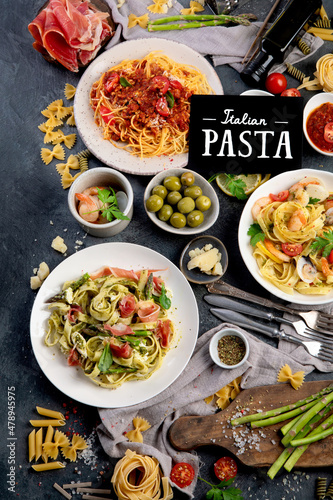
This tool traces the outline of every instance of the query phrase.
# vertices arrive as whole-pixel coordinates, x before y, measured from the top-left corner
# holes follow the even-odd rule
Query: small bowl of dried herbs
[[[249,344],[244,334],[236,329],[230,328],[226,328],[219,331],[211,338],[209,349],[212,360],[219,366],[226,369],[233,369],[239,367],[247,360],[249,353]]]

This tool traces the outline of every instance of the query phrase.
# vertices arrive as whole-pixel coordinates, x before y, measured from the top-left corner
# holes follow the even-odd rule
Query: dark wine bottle
[[[321,0],[291,0],[261,40],[259,52],[255,58],[249,62],[241,73],[241,77],[244,82],[251,86],[262,86],[269,70],[275,62],[282,62],[288,48],[311,17],[322,4]]]

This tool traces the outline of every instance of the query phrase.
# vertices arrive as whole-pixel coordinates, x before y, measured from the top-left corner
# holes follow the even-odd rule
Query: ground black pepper
[[[240,337],[232,335],[227,335],[222,337],[218,342],[217,351],[218,349],[218,355],[221,362],[227,365],[236,365],[242,360],[245,355],[246,347],[243,341]]]

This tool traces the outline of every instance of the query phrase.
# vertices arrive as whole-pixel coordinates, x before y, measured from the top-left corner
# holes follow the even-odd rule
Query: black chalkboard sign
[[[191,100],[190,129],[189,140],[189,158],[188,167],[208,177],[217,172],[223,172],[235,174],[268,173],[274,175],[282,172],[302,168],[302,147],[303,133],[302,128],[303,98],[299,97],[242,96],[192,95]]]

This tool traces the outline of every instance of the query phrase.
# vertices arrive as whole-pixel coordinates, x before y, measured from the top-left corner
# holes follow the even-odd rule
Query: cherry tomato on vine
[[[294,88],[290,88],[285,90],[281,93],[281,96],[294,97],[301,97],[301,94],[298,89]]]
[[[303,248],[302,244],[296,244],[286,243],[282,243],[282,250],[286,255],[290,256],[294,256],[298,255],[302,252]]]
[[[333,143],[333,122],[330,122],[326,124],[324,130],[324,140],[330,143]]]
[[[280,192],[276,195],[271,193],[269,195],[270,199],[275,202],[276,201],[282,202],[286,200],[288,198],[289,194],[289,190],[285,190]]]
[[[193,468],[190,464],[183,462],[179,462],[173,467],[171,471],[170,476],[171,481],[175,483],[179,488],[184,488],[190,485],[194,479],[195,473]]]
[[[286,78],[283,74],[279,73],[271,73],[266,79],[265,84],[266,88],[270,93],[275,94],[279,94],[283,92],[286,88],[287,86],[287,82]]]
[[[214,471],[217,478],[221,481],[226,481],[230,479],[235,477],[237,473],[237,465],[234,459],[230,457],[221,457],[214,465]]]

